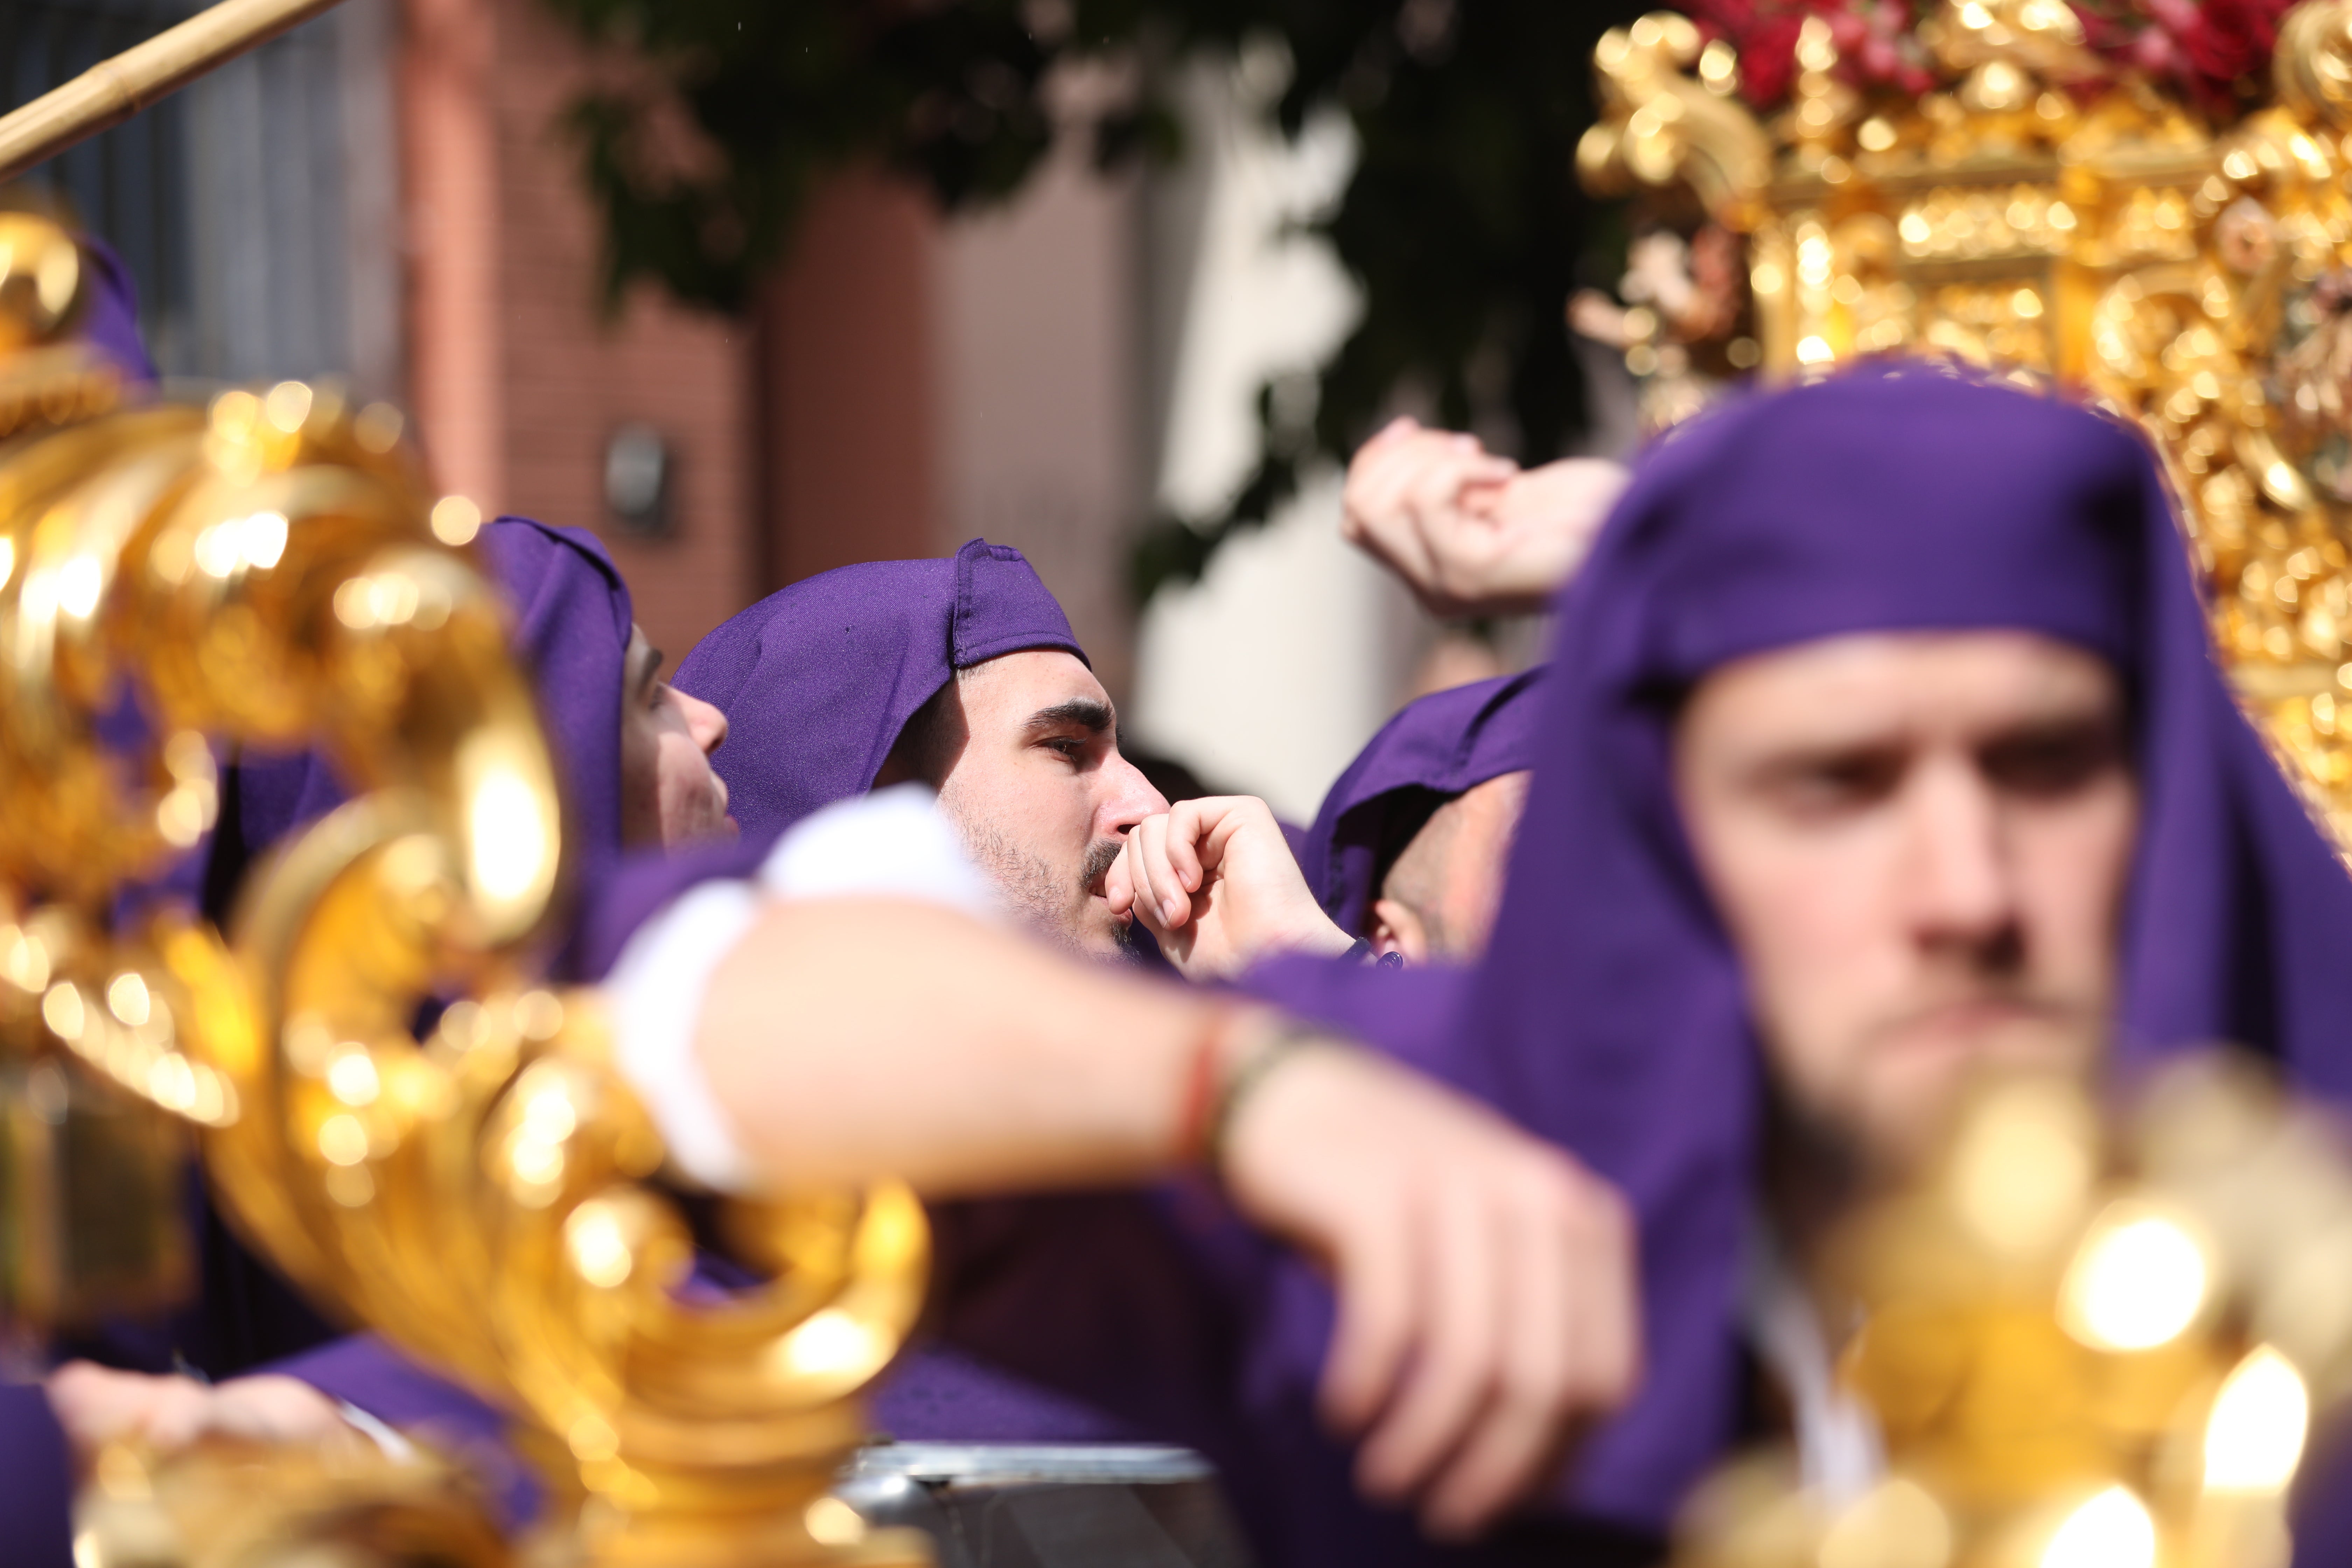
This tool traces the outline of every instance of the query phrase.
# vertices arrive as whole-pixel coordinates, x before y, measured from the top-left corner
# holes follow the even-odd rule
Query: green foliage
[[[683,300],[732,312],[747,306],[755,279],[782,258],[812,191],[828,174],[871,160],[919,182],[948,211],[1010,197],[1048,153],[1055,131],[1042,97],[1048,72],[1066,60],[1109,57],[1141,62],[1133,99],[1084,127],[1098,163],[1177,152],[1176,120],[1153,89],[1177,59],[1268,35],[1286,45],[1294,70],[1274,114],[1294,134],[1318,106],[1339,105],[1355,126],[1360,161],[1339,203],[1316,224],[1365,292],[1361,321],[1310,385],[1274,384],[1261,395],[1262,463],[1219,517],[1155,520],[1137,544],[1132,584],[1139,602],[1163,583],[1195,579],[1223,538],[1265,521],[1315,463],[1345,457],[1402,388],[1431,399],[1447,424],[1475,426],[1530,461],[1554,456],[1581,426],[1584,404],[1563,321],[1586,245],[1588,209],[1572,173],[1575,142],[1589,120],[1590,49],[1603,28],[1634,11],[1619,0],[546,0],[592,38],[627,45],[655,68],[646,89],[597,90],[573,109],[588,183],[604,215],[607,295],[650,278]],[[683,110],[700,148],[666,147],[665,101]]]

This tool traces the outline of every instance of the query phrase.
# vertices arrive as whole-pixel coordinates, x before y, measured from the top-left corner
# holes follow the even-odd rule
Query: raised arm
[[[1342,534],[1402,579],[1433,614],[1446,616],[1538,611],[1577,569],[1628,478],[1622,466],[1601,459],[1564,459],[1527,470],[1490,453],[1472,436],[1426,428],[1400,417],[1360,448],[1349,465],[1343,494]]]

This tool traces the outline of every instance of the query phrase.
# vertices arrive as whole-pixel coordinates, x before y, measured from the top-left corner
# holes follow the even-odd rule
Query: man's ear
[[[1419,966],[1428,961],[1429,939],[1421,916],[1404,902],[1390,898],[1381,898],[1374,900],[1366,934],[1376,953],[1400,952],[1409,965]]]

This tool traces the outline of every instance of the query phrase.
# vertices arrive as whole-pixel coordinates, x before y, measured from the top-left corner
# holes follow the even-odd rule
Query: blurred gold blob
[[[1884,1482],[1830,1521],[1817,1553],[1818,1568],[1945,1568],[1951,1560],[1955,1537],[1948,1516],[1931,1493],[1914,1481],[1897,1477]]]
[[[2159,1557],[2156,1524],[2145,1504],[2127,1488],[2115,1485],[2087,1500],[2065,1517],[2039,1559],[2040,1568],[2155,1568]]]
[[[48,220],[28,214],[0,212],[0,353],[17,351],[54,339],[64,330],[79,301],[82,266],[79,250],[70,237]]]
[[[2216,1395],[2203,1437],[2204,1484],[2209,1492],[2282,1495],[2292,1481],[2302,1456],[2311,1416],[2311,1395],[2300,1373],[2273,1347],[2258,1346],[2232,1371]]]
[[[569,859],[558,778],[531,686],[509,652],[509,609],[470,555],[479,508],[427,489],[394,411],[310,382],[223,392],[204,407],[99,398],[70,342],[80,253],[55,226],[0,215],[0,1315],[26,1333],[168,1300],[189,1273],[178,1213],[186,1127],[198,1129],[214,1190],[249,1235],[309,1293],[500,1405],[550,1485],[546,1525],[529,1559],[622,1568],[926,1563],[920,1537],[848,1531],[822,1501],[840,1460],[866,1434],[857,1394],[903,1343],[922,1303],[929,1237],[919,1204],[903,1188],[803,1194],[721,1207],[735,1252],[767,1282],[732,1294],[680,1296],[696,1248],[651,1121],[613,1068],[596,997],[534,983],[561,929]],[[98,1465],[77,1537],[81,1566],[503,1564],[514,1559],[448,1469],[255,1449],[156,1460],[121,1449]],[[215,747],[310,748],[331,765],[352,797],[285,846],[242,889],[234,946],[208,924],[166,915],[126,933],[111,929],[117,892],[198,842],[220,809]],[[157,741],[126,752],[102,741],[98,720],[132,699]],[[447,1003],[426,1039],[411,1033],[423,1007]]]
[[[2061,1315],[2068,1332],[2095,1349],[2123,1352],[2147,1351],[2175,1340],[2189,1327],[2205,1303],[2210,1269],[2206,1249],[2175,1219],[2120,1203],[2101,1215],[2080,1246],[2061,1288]]]
[[[1826,18],[1802,20],[1785,111],[1761,121],[1727,91],[1742,68],[1727,39],[1706,45],[1685,17],[1663,12],[1605,34],[1594,53],[1601,120],[1579,143],[1578,172],[1595,195],[1660,192],[1654,216],[1679,240],[1702,220],[1717,239],[1743,237],[1746,282],[1685,286],[1711,301],[1641,342],[1641,415],[1653,427],[1689,417],[1751,366],[1770,381],[1803,380],[1875,355],[1912,355],[1985,368],[2030,389],[2061,385],[2140,426],[2153,441],[2186,518],[2220,658],[2315,813],[2352,855],[2352,327],[2340,307],[2352,283],[2352,0],[2304,0],[2279,25],[2268,105],[2219,118],[2163,75],[2116,71],[2084,53],[2083,20],[2063,0],[1936,0],[1905,13],[1900,44],[1935,79],[1921,92],[1860,85]],[[1881,52],[1897,40],[1878,37],[1847,47]]]
[[[1676,1561],[1689,1568],[2284,1568],[2286,1499],[2320,1408],[2352,1389],[2352,1315],[2305,1300],[2306,1258],[2336,1244],[2352,1201],[2352,1164],[2337,1130],[2244,1061],[2210,1054],[2175,1060],[2121,1104],[2105,1104],[2084,1085],[2047,1075],[1992,1076],[1974,1087],[1939,1160],[1849,1217],[1829,1247],[1816,1285],[1823,1300],[1850,1305],[1857,1325],[1837,1358],[1839,1378],[1875,1417],[1886,1468],[1875,1488],[1849,1501],[1807,1491],[1787,1458],[1747,1457],[1702,1489],[1682,1524]],[[2063,1197],[1987,1174],[1993,1151],[2050,1173]],[[2280,1323],[2298,1332],[2292,1347],[2262,1333]]]

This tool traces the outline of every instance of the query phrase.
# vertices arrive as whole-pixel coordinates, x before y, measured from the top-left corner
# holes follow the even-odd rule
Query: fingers
[[[260,1374],[229,1381],[212,1390],[205,1413],[205,1435],[219,1435],[261,1441],[356,1446],[365,1439],[347,1422],[336,1403],[310,1384],[283,1374]]]
[[[1585,1359],[1602,1351],[1591,1318],[1605,1309],[1591,1300],[1593,1277],[1607,1271],[1580,1266],[1582,1227],[1573,1211],[1575,1196],[1541,1184],[1527,1190],[1504,1215],[1505,1319],[1500,1341],[1507,1369],[1471,1435],[1423,1499],[1424,1527],[1441,1538],[1464,1538],[1478,1531],[1544,1479],[1563,1447],[1567,1434],[1591,1403],[1594,1370]]]
[[[1441,1539],[1470,1537],[1484,1529],[1549,1479],[1573,1433],[1622,1405],[1633,1387],[1639,1357],[1631,1219],[1613,1193],[1571,1169],[1531,1174],[1503,1215],[1504,1322],[1497,1346],[1503,1358],[1488,1405],[1477,1414],[1466,1437],[1423,1496],[1424,1528]]]
[[[1573,1256],[1578,1308],[1573,1321],[1580,1331],[1575,1342],[1576,1395],[1595,1410],[1612,1413],[1632,1399],[1644,1370],[1640,1306],[1638,1231],[1632,1211],[1614,1188],[1580,1175],[1582,1190],[1577,1212]]]
[[[1169,863],[1167,848],[1171,827],[1168,813],[1148,817],[1129,830],[1120,860],[1129,868],[1134,910],[1156,935],[1181,926],[1190,911],[1190,899],[1179,887],[1175,872]]]
[[[1190,894],[1199,891],[1205,883],[1207,868],[1201,854],[1201,842],[1222,814],[1222,801],[1211,802],[1197,799],[1178,804],[1169,815],[1164,847],[1164,861],[1190,906]]]
[[[1426,587],[1432,564],[1425,542],[1419,537],[1433,514],[1456,509],[1465,484],[1501,482],[1517,471],[1516,464],[1487,453],[1474,437],[1418,429],[1400,430],[1393,426],[1360,453],[1343,489],[1343,536],[1379,557],[1417,588]]]
[[[170,1378],[158,1391],[140,1435],[157,1450],[170,1452],[191,1445],[215,1428],[212,1404],[215,1392],[186,1378]]]
[[[1487,1403],[1500,1370],[1505,1310],[1498,1239],[1479,1194],[1451,1183],[1428,1212],[1420,1248],[1425,1271],[1421,1298],[1428,1307],[1412,1347],[1412,1362],[1398,1397],[1377,1423],[1359,1451],[1359,1487],[1376,1499],[1401,1499],[1420,1492],[1445,1458],[1462,1443],[1472,1423]]]
[[[1231,1130],[1222,1167],[1228,1188],[1248,1218],[1333,1262],[1339,1313],[1319,1392],[1322,1413],[1341,1434],[1360,1436],[1356,1482],[1371,1497],[1418,1499],[1430,1532],[1453,1537],[1484,1529],[1550,1475],[1559,1454],[1584,1423],[1622,1403],[1639,1369],[1634,1230],[1621,1198],[1559,1150],[1531,1139],[1494,1114],[1378,1058],[1336,1050],[1304,1053],[1255,1092]]]
[[[1394,470],[1394,453],[1422,428],[1415,420],[1401,415],[1360,447],[1348,468],[1343,485],[1343,536],[1360,543],[1359,530],[1373,501],[1391,489],[1390,476]]]
[[[102,1444],[143,1428],[167,1380],[105,1369],[89,1362],[75,1361],[59,1367],[45,1380],[45,1390],[53,1411],[80,1462],[86,1462]]]
[[[1334,1430],[1349,1437],[1362,1432],[1390,1400],[1406,1362],[1418,1313],[1417,1274],[1408,1237],[1386,1226],[1373,1226],[1353,1239],[1339,1257],[1338,1321],[1320,1389],[1322,1413]]]

